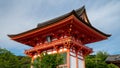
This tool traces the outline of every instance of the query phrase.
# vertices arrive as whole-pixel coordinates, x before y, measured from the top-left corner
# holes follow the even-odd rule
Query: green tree
[[[18,61],[20,68],[30,68],[31,60],[31,58],[27,56],[17,56],[18,60]]]
[[[19,68],[19,65],[17,64],[18,60],[16,56],[9,51],[5,49],[0,48],[0,68]]]
[[[86,64],[86,68],[118,68],[116,65],[112,64],[107,64],[105,61],[105,60],[108,56],[109,55],[105,52],[103,52],[99,51],[96,55],[92,55],[88,56],[85,58]]]
[[[40,68],[56,68],[58,65],[63,64],[63,57],[59,54],[49,54],[48,56],[47,52],[44,56],[44,54],[41,54],[41,57],[39,57],[35,60],[33,65],[35,66],[33,67]]]
[[[107,58],[109,54],[106,52],[99,51],[98,53],[97,51],[96,58],[100,58],[101,61],[103,61]]]
[[[0,68],[30,68],[30,58],[29,57],[25,57],[17,56],[12,53],[9,51],[5,49],[0,48]]]
[[[119,67],[113,64],[109,64],[108,67],[109,68],[119,68]]]

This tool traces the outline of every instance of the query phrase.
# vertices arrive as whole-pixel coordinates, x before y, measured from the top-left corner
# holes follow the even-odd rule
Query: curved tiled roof
[[[106,62],[112,62],[119,61],[120,63],[120,55],[110,55],[112,56],[108,56],[106,60]]]
[[[63,15],[50,20],[46,21],[42,23],[39,23],[37,26],[38,28],[41,27],[51,24],[55,23],[63,19],[64,19],[74,13],[80,18],[80,17],[85,10],[85,6],[82,7],[76,10],[74,10],[68,13]],[[90,24],[89,21],[88,24]]]
[[[83,22],[81,23],[83,23],[89,27],[93,29],[103,35],[107,37],[111,36],[109,35],[104,33],[98,30],[91,25],[87,17],[87,16],[86,14],[87,21],[86,23],[85,20],[84,20],[80,17],[83,13],[87,14],[86,13],[85,6],[82,7],[76,10],[74,10],[68,13],[63,15],[50,20],[46,21],[42,23],[39,23],[36,28],[30,30],[19,34],[11,35],[7,35],[12,38],[13,38],[13,37],[21,35],[34,31],[34,30],[42,28],[55,23],[59,21],[64,19],[73,14],[74,15],[81,21]]]

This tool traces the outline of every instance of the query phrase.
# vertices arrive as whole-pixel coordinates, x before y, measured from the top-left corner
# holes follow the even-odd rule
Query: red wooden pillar
[[[78,68],[78,52],[76,52],[76,68]]]
[[[33,64],[34,62],[34,55],[31,59],[31,63],[32,63],[30,67],[30,68],[34,68]]]
[[[67,68],[70,68],[70,49],[67,49]]]

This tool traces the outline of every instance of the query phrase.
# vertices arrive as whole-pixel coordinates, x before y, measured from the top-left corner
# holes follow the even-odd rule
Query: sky
[[[120,0],[0,0],[0,46],[1,48],[5,48],[8,50],[9,50],[16,55],[25,55],[24,52],[24,50],[31,48],[30,47],[26,45],[16,42],[10,39],[7,35],[10,34],[16,34],[32,29],[36,27],[38,23],[42,23],[43,22],[54,18],[69,12],[73,10],[73,9],[77,9],[85,5],[86,11],[87,11],[87,15],[92,25],[101,31],[108,34],[109,34],[113,35],[106,40],[86,45],[87,46],[93,49],[93,54],[97,53],[99,51],[104,51],[112,55],[115,54],[120,54],[120,16]]]

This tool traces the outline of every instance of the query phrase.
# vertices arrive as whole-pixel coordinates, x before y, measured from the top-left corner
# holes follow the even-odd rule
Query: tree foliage
[[[26,56],[17,56],[18,60],[18,61],[20,68],[30,68],[31,60],[31,58]]]
[[[117,66],[113,64],[109,64],[105,63],[105,60],[108,56],[109,55],[105,52],[100,52],[102,51],[98,52],[96,55],[92,55],[91,57],[91,55],[86,57],[86,68],[119,68]]]
[[[58,65],[63,64],[63,57],[59,54],[47,54],[47,52],[44,56],[44,54],[41,54],[41,57],[38,57],[34,62],[34,67],[37,68],[56,68]]]
[[[17,67],[18,68],[18,65],[16,65],[15,66],[16,62],[18,62],[17,57],[14,55],[9,51],[5,49],[0,49],[0,68],[13,68]]]
[[[108,67],[109,68],[120,68],[118,67],[117,66],[113,64],[109,64]]]
[[[109,54],[106,52],[99,51],[96,55],[96,58],[100,58],[101,61],[103,61],[107,58]]]
[[[5,49],[0,48],[0,68],[29,68],[30,66],[30,60],[26,58],[29,58],[27,57],[23,57],[21,58],[15,55],[9,51]],[[26,64],[25,65],[25,63],[26,63]]]
[[[0,48],[0,68],[30,68],[31,62],[30,63],[31,59],[29,57],[25,56],[17,56],[12,53],[9,51],[5,49]],[[61,54],[52,54],[54,55],[50,54],[52,55],[44,54],[46,55],[42,54],[41,53],[41,57],[39,57],[35,60],[33,65],[37,68],[56,68],[56,66],[57,66],[64,63],[64,58],[65,60],[64,56],[59,55]],[[85,59],[86,63],[86,68],[120,68],[116,66],[117,65],[111,64],[106,64],[105,61],[106,57],[107,59],[108,54],[105,52],[101,52],[101,51],[99,52],[95,55],[91,55],[86,57]]]

